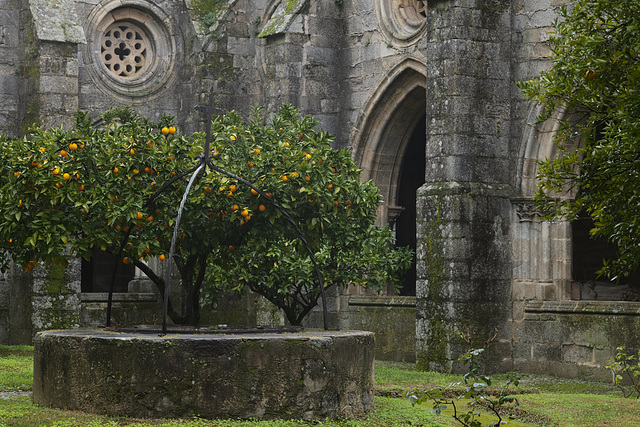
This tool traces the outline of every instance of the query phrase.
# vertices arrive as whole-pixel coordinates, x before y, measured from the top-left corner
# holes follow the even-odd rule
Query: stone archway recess
[[[356,123],[354,133],[351,138],[354,142],[353,150],[356,163],[363,171],[362,180],[373,180],[380,190],[383,200],[378,210],[378,224],[385,225],[398,214],[396,205],[401,168],[401,158],[419,121],[424,118],[426,102],[425,88],[426,76],[426,65],[417,58],[409,58],[390,70],[365,104]]]
[[[513,251],[513,278],[514,294],[534,295],[542,300],[570,299],[570,285],[572,278],[572,245],[571,224],[567,221],[545,222],[539,220],[533,198],[536,190],[539,161],[546,159],[554,159],[558,154],[554,138],[562,120],[566,118],[566,112],[559,112],[543,123],[537,123],[537,118],[542,111],[542,106],[533,105],[529,111],[517,164],[516,181],[519,197],[511,201],[514,209],[512,233]],[[565,194],[560,197],[574,198],[575,194]]]
[[[423,129],[426,105],[426,64],[417,58],[410,58],[393,67],[385,76],[382,82],[367,101],[355,126],[355,133],[352,138],[355,143],[353,148],[356,163],[363,171],[362,180],[373,180],[380,190],[382,198],[382,202],[378,209],[378,224],[382,226],[394,222],[403,211],[399,201],[402,176],[403,160],[416,129]],[[424,170],[415,172],[422,175],[415,179],[424,180]],[[415,294],[415,282],[409,292]],[[411,220],[415,222],[415,214]]]
[[[612,258],[616,256],[616,247],[603,238],[594,239],[588,234],[594,224],[588,216],[571,222],[566,221],[543,222],[538,220],[536,209],[533,199],[536,189],[540,161],[557,158],[559,154],[558,147],[554,140],[554,136],[559,129],[561,122],[572,118],[564,111],[560,111],[543,123],[537,124],[537,118],[542,110],[541,106],[535,105],[530,108],[519,158],[516,183],[519,190],[520,198],[514,200],[515,211],[513,232],[514,252],[514,284],[516,293],[522,292],[523,287],[534,285],[536,298],[546,300],[588,299],[615,300],[622,297],[621,293],[627,288],[623,285],[618,287],[594,288],[599,284],[606,283],[606,278],[599,278],[595,272],[601,267],[602,258]],[[557,196],[570,200],[575,199],[577,188],[571,191]],[[640,274],[637,270],[628,280],[627,284],[640,282]],[[580,141],[576,141],[576,145],[566,147],[570,150],[578,148]]]

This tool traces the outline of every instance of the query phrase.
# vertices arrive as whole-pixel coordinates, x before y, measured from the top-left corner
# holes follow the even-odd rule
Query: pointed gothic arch
[[[596,272],[601,266],[603,259],[616,257],[616,248],[603,238],[593,239],[588,231],[594,226],[591,218],[586,214],[571,222],[567,221],[542,222],[538,219],[533,201],[534,194],[536,190],[539,161],[557,158],[558,148],[554,140],[554,136],[563,120],[571,119],[562,110],[543,123],[537,124],[536,119],[541,111],[541,107],[532,105],[529,114],[519,157],[516,186],[519,190],[520,197],[514,200],[514,225],[513,229],[514,267],[514,282],[528,283],[536,288],[536,299],[618,299],[620,294],[629,286],[635,299],[640,279],[640,273],[635,273],[624,285],[607,287],[605,278],[599,279]],[[558,196],[569,199],[574,199],[576,190]],[[542,291],[550,288],[551,292]]]
[[[383,199],[378,211],[378,220],[380,225],[387,224],[397,216],[399,207],[395,203],[398,197],[398,188],[402,167],[402,157],[410,142],[413,131],[420,122],[425,120],[426,100],[426,65],[417,58],[409,58],[396,66],[387,73],[381,83],[368,100],[362,110],[356,124],[354,134],[351,139],[354,143],[353,150],[356,163],[363,171],[362,176],[364,180],[372,179],[379,188]]]
[[[382,202],[378,209],[378,225],[390,224],[396,226],[397,244],[416,248],[416,206],[415,194],[418,187],[424,183],[426,118],[426,64],[417,58],[409,58],[391,69],[365,105],[358,120],[354,137],[354,155],[356,163],[363,171],[362,176],[364,180],[372,179],[381,191]],[[402,294],[415,296],[415,265],[405,278],[405,283]]]
[[[540,220],[533,199],[537,186],[538,162],[547,158],[553,159],[557,154],[557,147],[554,141],[554,135],[559,128],[561,120],[565,118],[564,113],[559,113],[543,123],[537,123],[537,118],[542,111],[542,106],[532,105],[528,114],[516,167],[516,179],[515,186],[518,196],[512,200],[513,210],[512,222],[513,274],[514,293],[521,291],[538,299],[570,299],[570,286],[572,278],[572,253],[573,249],[571,223],[567,221],[547,222]]]

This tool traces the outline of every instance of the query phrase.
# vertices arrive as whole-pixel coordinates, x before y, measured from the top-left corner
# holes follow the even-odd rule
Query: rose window
[[[148,103],[170,90],[178,81],[177,65],[184,61],[184,47],[176,20],[155,2],[135,0],[103,0],[89,2],[96,5],[88,15],[84,26],[88,44],[81,46],[85,67],[93,83],[98,90],[121,103],[131,105]]]
[[[376,0],[376,12],[380,25],[381,30],[392,44],[399,47],[406,47],[415,43],[420,40],[426,29],[427,13],[427,1],[415,0]]]
[[[402,19],[406,21],[410,25],[416,27],[420,25],[426,18],[426,1],[412,0],[398,0],[398,11]]]
[[[149,45],[146,34],[138,27],[134,24],[129,22],[117,22],[110,25],[104,33],[101,44],[101,55],[104,64],[111,74],[117,77],[127,79],[132,79],[138,77],[148,68],[149,54]]]

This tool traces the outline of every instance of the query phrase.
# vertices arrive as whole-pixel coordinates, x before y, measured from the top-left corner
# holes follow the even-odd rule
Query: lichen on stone
[[[260,38],[286,32],[293,21],[300,12],[302,8],[306,3],[306,0],[283,0],[278,6],[258,36]]]

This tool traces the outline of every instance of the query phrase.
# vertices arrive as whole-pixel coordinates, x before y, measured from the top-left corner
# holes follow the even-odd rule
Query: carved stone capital
[[[539,215],[537,207],[534,201],[530,199],[519,199],[517,200],[512,200],[519,222],[530,222],[539,221]]]

